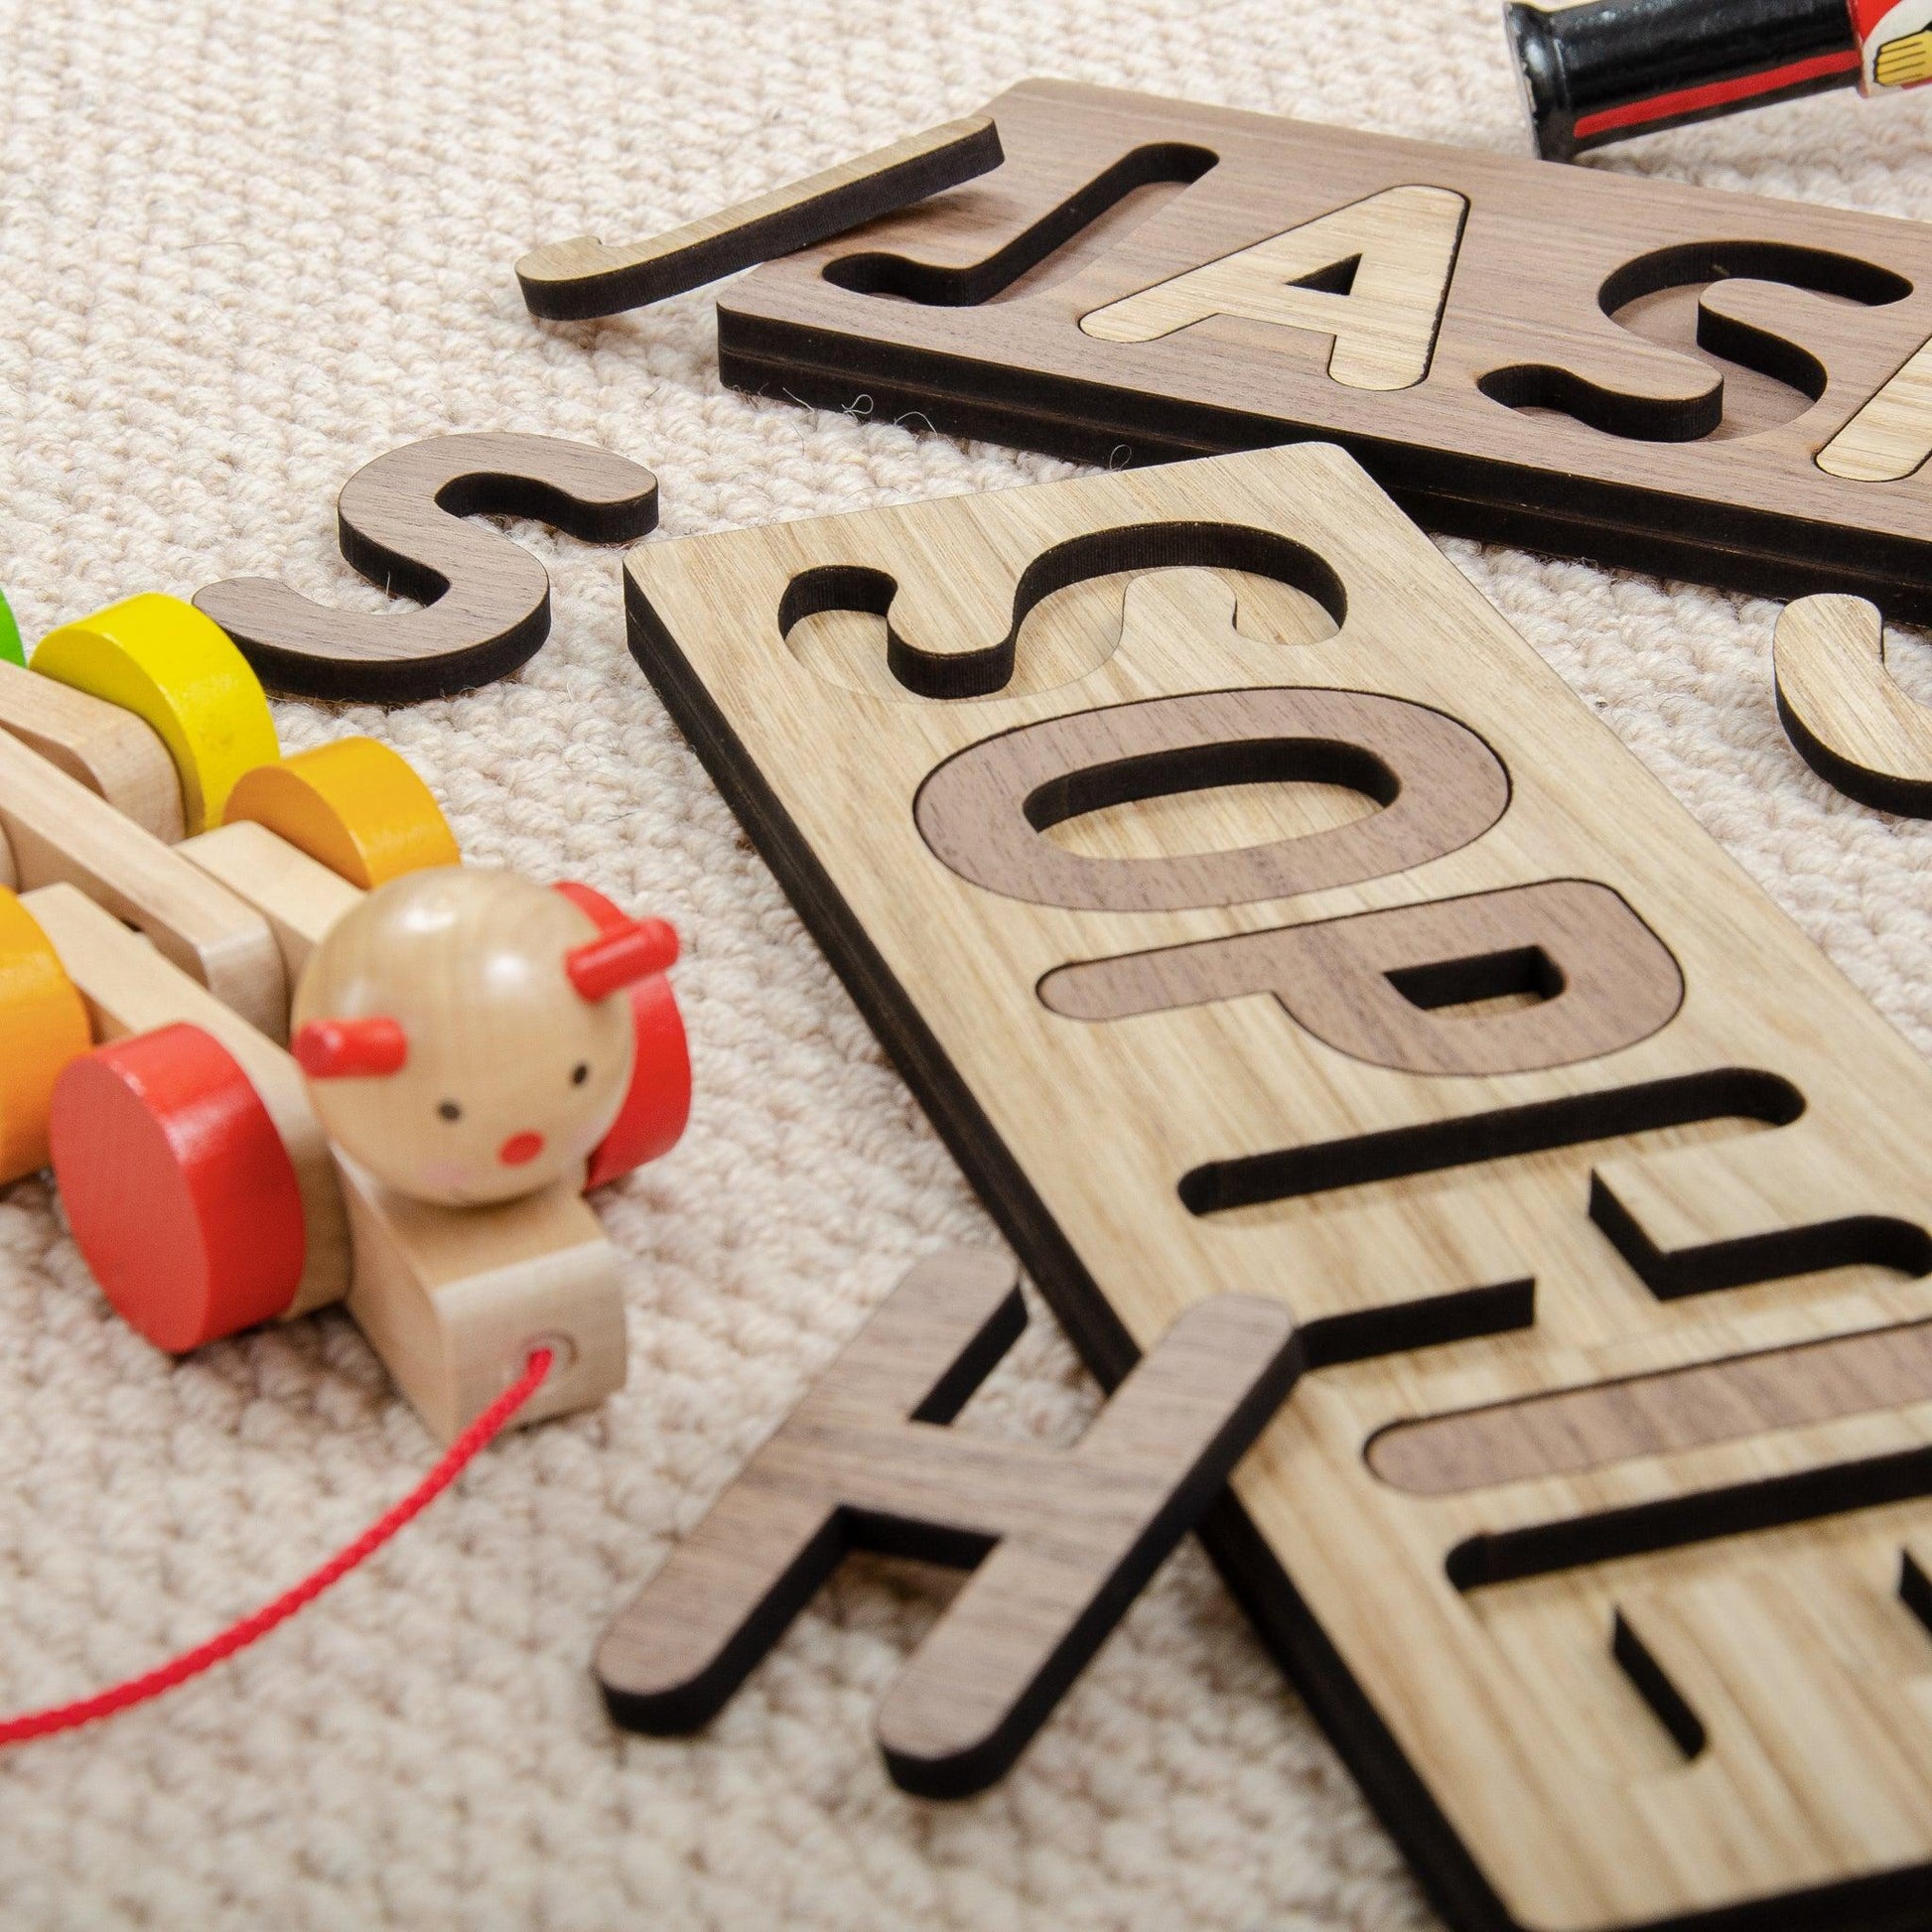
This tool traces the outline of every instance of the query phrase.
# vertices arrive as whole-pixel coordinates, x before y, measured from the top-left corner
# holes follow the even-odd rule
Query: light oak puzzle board
[[[927,203],[762,268],[719,299],[721,368],[741,388],[1072,456],[1114,468],[1316,436],[1341,443],[1429,525],[1783,597],[1829,590],[1870,596],[1892,619],[1932,618],[1932,231],[1921,224],[1070,84],[1035,80],[991,102],[1006,164]]]
[[[1203,1534],[1450,1919],[1464,1927],[1902,1926],[1921,1919],[1932,1863],[1932,1073],[1341,451],[1306,446],[649,545],[627,559],[630,643],[1095,1369],[1111,1387],[1192,1302],[1224,1290],[1286,1300],[1313,1362]]]

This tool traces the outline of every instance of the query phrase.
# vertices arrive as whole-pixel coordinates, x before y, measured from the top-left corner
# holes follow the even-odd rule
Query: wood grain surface
[[[289,988],[279,949],[267,922],[247,904],[81,782],[11,736],[0,732],[0,823],[23,892],[55,883],[74,884],[115,916],[142,930],[163,954],[207,986],[214,995],[271,1039],[286,1039]]]
[[[158,733],[136,714],[60,681],[0,660],[0,728],[90,789],[156,839],[172,844],[184,837],[185,821],[182,786],[172,755]]]
[[[1213,1298],[1188,1310],[1126,1380],[1075,1447],[1064,1450],[953,1432],[947,1426],[1026,1324],[1013,1266],[994,1254],[951,1250],[918,1264],[603,1638],[597,1670],[613,1715],[641,1730],[689,1730],[712,1717],[851,1547],[978,1567],[883,1700],[877,1729],[895,1780],[921,1796],[966,1796],[1003,1776],[1173,1546],[1196,1522],[1304,1365],[1286,1309],[1254,1298]]]
[[[997,129],[988,118],[978,117],[938,126],[685,224],[642,243],[613,246],[586,235],[544,245],[524,255],[515,268],[529,313],[545,319],[582,320],[604,317],[663,300],[765,260],[817,243],[996,168],[1003,159]]]
[[[438,1440],[447,1444],[522,1374],[529,1354],[539,1345],[553,1348],[555,1361],[541,1388],[515,1418],[517,1428],[600,1403],[626,1380],[626,1336],[616,1250],[572,1177],[516,1200],[459,1210],[401,1195],[339,1152],[337,1158],[351,1235],[353,1267],[348,1287],[348,1311],[426,1426]]]
[[[1863,1413],[1932,1403],[1932,1323],[1913,1322],[1579,1388],[1393,1426],[1373,1439],[1366,1453],[1370,1465],[1385,1481],[1422,1493],[1446,1493],[1606,1465]]]
[[[1817,773],[1850,797],[1879,809],[1916,817],[1932,817],[1932,709],[1908,696],[1888,669],[1882,620],[1877,608],[1865,600],[1839,595],[1817,595],[1794,601],[1779,618],[1773,656],[1778,713],[1795,748]]]
[[[1008,159],[1000,169],[928,203],[760,269],[719,298],[721,368],[735,386],[834,408],[921,414],[936,427],[1117,467],[1316,436],[1341,442],[1415,514],[1435,527],[1779,596],[1838,590],[1875,598],[1894,619],[1932,618],[1932,415],[1925,404],[1932,344],[1932,233],[1920,224],[1035,79],[991,102]]]
[[[541,520],[584,540],[609,544],[640,536],[656,525],[657,491],[652,473],[627,459],[588,445],[526,434],[488,432],[434,437],[387,453],[362,467],[345,484],[337,505],[343,556],[356,571],[395,594],[416,599],[426,608],[393,616],[332,610],[271,580],[235,579],[203,588],[194,603],[236,640],[265,681],[278,689],[322,698],[408,702],[455,693],[502,676],[536,652],[550,630],[549,579],[541,563],[512,539],[465,520],[476,515],[525,516]]]
[[[181,843],[178,853],[266,919],[281,954],[287,986],[293,988],[316,945],[337,921],[361,900],[358,889],[264,825],[240,819]]]
[[[1932,1408],[1909,1378],[1839,1400],[1801,1349],[1932,1317],[1932,1072],[1342,452],[1307,445],[638,547],[626,564],[632,646],[1096,1372],[1111,1386],[1193,1303],[1222,1292],[1285,1303],[1312,1365],[1203,1527],[1210,1548],[1456,1925],[1537,1928],[1905,1926],[1932,1886],[1932,1634],[1918,1609],[1932,1566]],[[1369,1465],[1368,1446],[1398,1426],[1667,1375],[1747,1357],[1759,1396],[1726,1403],[1739,1425],[1588,1432],[1603,1452],[1499,1465],[1500,1480],[1398,1486]],[[1358,743],[1250,762],[1239,693],[1277,745],[1292,714],[1311,742],[1370,712],[1311,700],[1358,693],[1437,716],[1481,747],[1437,793],[1439,835],[1380,849],[1395,872],[1202,872],[1201,854],[1254,853],[1399,813]],[[972,800],[961,851],[936,852],[926,822],[935,776],[980,758],[1007,815]],[[1121,720],[1212,694],[1183,758],[1118,733]],[[968,695],[928,696],[933,663],[977,662]],[[1063,752],[1014,775],[1013,746]],[[1238,881],[1227,903],[1203,903],[1202,877]]]

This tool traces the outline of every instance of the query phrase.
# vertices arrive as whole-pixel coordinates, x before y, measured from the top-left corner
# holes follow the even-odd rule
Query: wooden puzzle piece
[[[1765,593],[1834,590],[1871,595],[1898,619],[1932,615],[1932,562],[1915,357],[1932,335],[1932,244],[1916,224],[1438,147],[1056,82],[1028,81],[992,102],[1008,160],[973,185],[759,270],[720,297],[720,367],[735,386],[1002,440],[1115,468],[1315,435],[1338,439],[1415,513],[1437,527]],[[1373,209],[1447,207],[1467,205],[1452,256],[1376,233],[1334,240]],[[1400,317],[1399,353],[1378,366],[1388,316]],[[1858,454],[1883,430],[1885,455]]]
[[[116,810],[165,844],[179,842],[186,830],[181,781],[173,759],[158,733],[135,713],[52,678],[0,661],[0,728],[103,797]]]
[[[1432,187],[1397,187],[1088,313],[1079,320],[1083,334],[1109,342],[1146,343],[1220,316],[1235,316],[1332,339],[1328,376],[1347,386],[1380,391],[1411,387],[1425,378],[1468,205],[1462,196]]]
[[[203,614],[177,599],[151,593],[137,596],[49,633],[35,649],[32,669],[132,714],[156,730],[173,757],[179,776],[185,829],[193,834],[219,823],[230,788],[245,771],[281,757],[274,727],[260,684],[227,636]]]
[[[877,1727],[895,1781],[923,1796],[966,1796],[1004,1775],[1173,1545],[1195,1523],[1302,1369],[1292,1324],[1279,1304],[1212,1298],[1184,1314],[1120,1387],[1077,1445],[1062,1451],[946,1429],[1026,1324],[1015,1270],[995,1255],[955,1250],[917,1265],[602,1639],[597,1671],[613,1716],[635,1729],[681,1732],[713,1717],[852,1547],[978,1567],[884,1699]]]
[[[288,987],[279,950],[265,921],[201,870],[116,811],[110,803],[9,735],[0,734],[0,823],[22,892],[61,881],[75,885],[117,917],[140,928],[160,950],[270,1038],[285,1038]]]
[[[229,796],[223,822],[255,821],[364,892],[413,871],[462,863],[457,843],[431,791],[407,760],[378,740],[348,737],[316,747],[245,774]]]
[[[265,677],[279,689],[325,698],[406,702],[453,694],[505,675],[529,658],[549,635],[549,580],[541,563],[511,539],[464,520],[477,515],[529,516],[590,542],[609,543],[638,537],[656,525],[657,489],[651,473],[622,457],[589,446],[541,436],[492,432],[436,437],[394,450],[361,467],[345,485],[337,502],[342,554],[352,567],[394,594],[417,598],[425,609],[381,616],[328,609],[271,580],[241,579],[210,585],[196,594],[196,605],[231,635]]]
[[[545,245],[523,255],[515,270],[530,314],[556,320],[587,320],[637,308],[704,285],[762,261],[814,244],[990,171],[1003,160],[995,123],[982,117],[941,125],[679,227],[640,245],[609,246],[588,235]]]
[[[1916,474],[1932,453],[1932,340],[1918,346],[1898,370],[1826,445],[1818,457],[1819,468],[1832,475],[1866,483],[1898,482]]]
[[[0,594],[0,664],[9,664],[24,668],[26,661],[18,625],[4,594]]]
[[[1222,1567],[1456,1923],[1595,1932],[1713,1916],[1767,1932],[1798,1907],[1859,1927],[1932,1872],[1932,1823],[1892,1832],[1921,1795],[1899,1650],[1927,1637],[1896,1591],[1900,1548],[1932,1543],[1926,1403],[1912,1382],[1827,1399],[1852,1352],[1804,1396],[1752,1406],[1773,1352],[1912,1329],[1932,1315],[1932,1179],[1922,1152],[1932,1073],[1343,455],[1310,445],[640,547],[626,563],[632,647],[1099,1375],[1116,1381],[1190,1304],[1219,1291],[1284,1302],[1311,1365],[1204,1531]],[[1847,1756],[1867,1721],[1843,1713],[1808,1758],[1757,1694],[1728,1719],[1706,1691],[1758,1670],[1744,1619],[1698,1618],[1699,1678],[1643,1605],[1710,1578],[1747,1591],[1762,1549],[1802,1551],[1831,1602],[1889,1538],[1886,1615],[1858,1621],[1887,1744]],[[1632,1385],[1663,1405],[1680,1370],[1735,1425],[1609,1440],[1608,1453],[1423,1488],[1377,1472],[1370,1447],[1409,1425]],[[1111,587],[1120,626],[1047,683],[1022,678],[1030,618],[1081,581]],[[891,691],[773,638],[857,608],[885,652]],[[1284,647],[1235,617],[1246,584],[1287,585],[1335,626]],[[1805,1648],[1766,1638],[1765,1673],[1806,1672]],[[1836,1660],[1794,1694],[1809,1706],[1844,1696]],[[1379,708],[1432,720],[1401,739],[1367,729]],[[1399,840],[1388,824],[1417,791],[1433,804]],[[1882,1832],[1853,1826],[1863,1780]],[[1459,761],[1416,759],[1422,743],[1462,746]]]
[[[915,813],[921,835],[942,864],[984,889],[1040,904],[1120,911],[1177,909],[1270,899],[1407,871],[1476,840],[1501,817],[1510,797],[1506,772],[1482,740],[1440,712],[1364,693],[1284,689],[1265,692],[1192,693],[1041,721],[980,741],[932,771],[919,790]],[[1041,836],[1057,824],[1124,802],[1221,785],[1311,781],[1347,785],[1381,808],[1330,830],[1221,852],[1097,861],[1053,845]]]
[[[1882,621],[1876,606],[1854,597],[1819,595],[1797,600],[1780,616],[1775,635],[1774,660],[1778,713],[1795,748],[1815,771],[1847,796],[1876,808],[1916,817],[1932,817],[1932,709],[1907,696],[1888,670]]]
[[[1370,1442],[1365,1459],[1382,1480],[1419,1493],[1447,1493],[1600,1467],[1864,1413],[1932,1402],[1932,1323],[1920,1320],[1769,1350],[1393,1425]]]
[[[1625,393],[1616,381],[1589,373],[1588,350],[1518,365],[1504,364],[1477,378],[1480,392],[1510,408],[1557,412],[1606,436],[1672,444],[1735,438],[1794,422],[1824,395],[1829,375],[1824,355],[1863,326],[1860,312],[1897,304],[1912,293],[1911,281],[1874,263],[1808,244],[1708,239],[1656,248],[1615,268],[1596,289],[1575,282],[1558,294],[1570,304],[1591,304],[1629,335],[1683,352],[1688,374],[1705,364],[1702,386],[1678,395]]]
[[[1272,993],[1303,1028],[1338,1050],[1370,1063],[1424,1073],[1470,1074],[1525,1071],[1598,1057],[1646,1040],[1675,1017],[1685,991],[1677,963],[1651,930],[1613,891],[1584,881],[1551,881],[1507,891],[1256,932],[1058,968],[1039,983],[1039,997],[1050,1011],[1097,1022]]]

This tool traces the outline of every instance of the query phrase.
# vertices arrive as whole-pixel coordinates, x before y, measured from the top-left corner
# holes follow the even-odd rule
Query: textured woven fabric
[[[685,1146],[606,1201],[630,1307],[631,1384],[599,1411],[507,1439],[382,1558],[249,1655],[151,1709],[0,1758],[0,1918],[9,1926],[605,1928],[1188,1927],[1394,1932],[1435,1922],[1336,1759],[1191,1545],[1171,1562],[1004,1786],[952,1808],[909,1801],[888,1783],[868,1728],[878,1695],[945,1595],[929,1573],[852,1564],[710,1729],[692,1742],[622,1738],[607,1725],[587,1669],[597,1632],[919,1251],[991,1226],[625,652],[614,557],[521,530],[554,571],[554,638],[522,676],[466,698],[393,713],[281,705],[286,745],[365,730],[397,744],[435,785],[470,856],[582,880],[680,926],[699,1099]],[[786,4],[323,0],[15,0],[5,8],[0,185],[0,576],[29,636],[126,594],[270,573],[346,607],[383,608],[335,553],[333,495],[356,465],[415,437],[499,427],[593,440],[653,465],[674,534],[1070,474],[1065,466],[722,392],[706,295],[594,329],[533,327],[509,271],[528,244],[586,230],[626,240],[970,108],[1015,79],[1043,72],[1500,149],[1526,147],[1491,0],[1372,9],[1309,0],[786,0]],[[112,1316],[64,1236],[46,1184],[0,1194],[0,1689],[10,1709],[79,1694],[193,1643],[301,1574],[412,1483],[434,1448],[340,1312],[167,1361]],[[1932,920],[1932,833],[1839,800],[1795,759],[1775,721],[1768,669],[1774,606],[1455,543],[1449,553],[1896,1024],[1932,1047],[1924,959]],[[1838,95],[1659,138],[1596,164],[1909,215],[1926,202],[1928,105]],[[1096,1396],[1039,1311],[966,1424],[1069,1440]],[[1901,644],[1903,674],[1932,697],[1932,657]]]

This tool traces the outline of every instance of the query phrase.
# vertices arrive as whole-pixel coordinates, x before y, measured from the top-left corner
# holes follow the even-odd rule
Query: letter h
[[[916,1266],[606,1634],[596,1664],[608,1706],[619,1724],[655,1733],[693,1730],[715,1715],[852,1547],[978,1568],[887,1693],[877,1733],[895,1781],[920,1796],[964,1796],[1003,1775],[1168,1553],[1197,1521],[1302,1372],[1302,1351],[1286,1307],[1252,1298],[1214,1297],[1183,1312],[1069,1450],[958,1433],[946,1427],[1021,1332],[1027,1318],[1012,1264],[984,1253],[947,1252]]]

